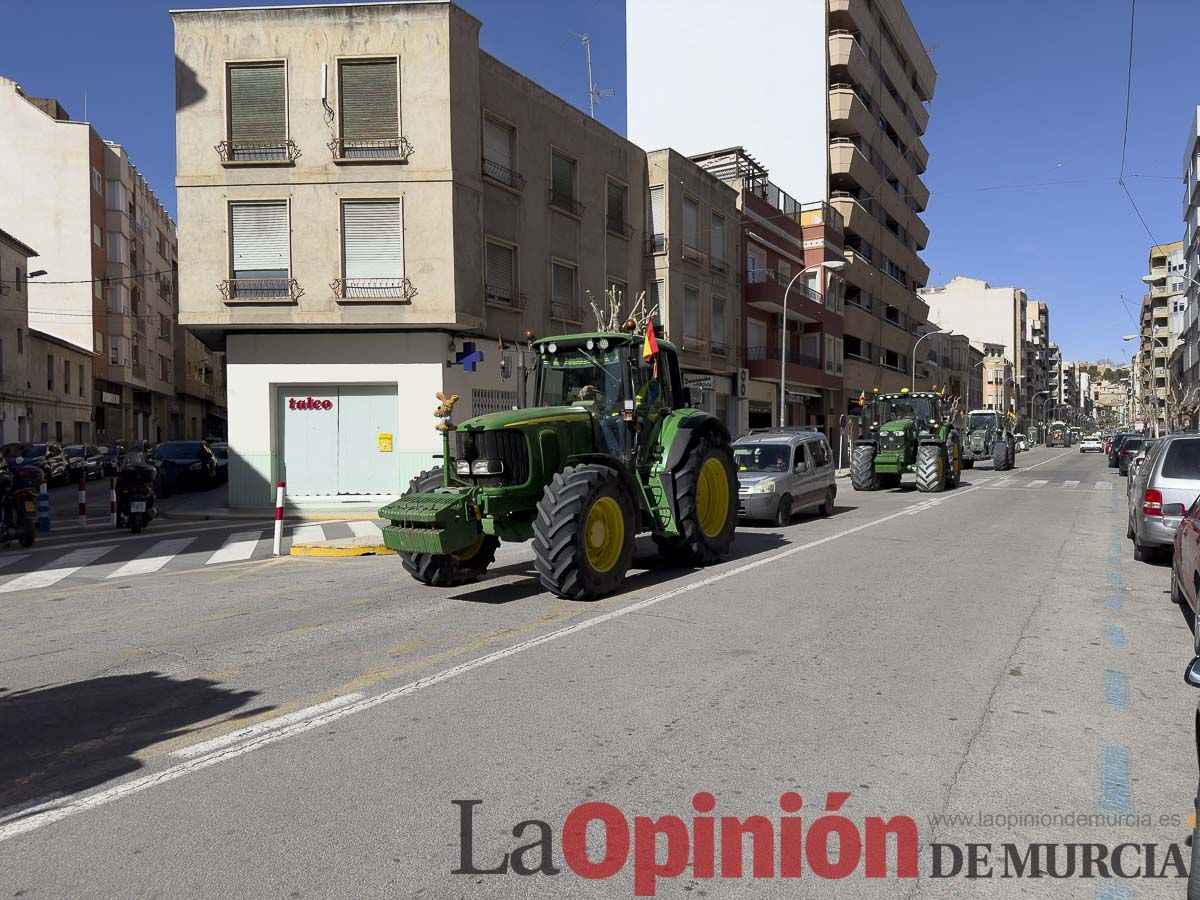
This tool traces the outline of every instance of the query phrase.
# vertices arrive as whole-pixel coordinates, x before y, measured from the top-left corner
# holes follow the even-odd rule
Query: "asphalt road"
[[[1021,454],[1014,472],[970,471],[957,491],[925,496],[911,489],[857,495],[843,482],[835,517],[799,517],[789,528],[743,527],[730,562],[704,571],[665,569],[643,545],[624,593],[592,604],[565,602],[540,591],[525,547],[504,547],[487,581],[446,592],[410,582],[394,558],[245,560],[94,579],[75,573],[46,589],[0,592],[0,890],[23,897],[633,897],[635,856],[649,874],[651,826],[634,818],[680,816],[682,832],[660,821],[658,863],[678,876],[642,880],[661,896],[900,897],[1182,897],[1179,879],[1000,878],[1004,845],[1153,843],[1156,871],[1185,840],[1197,778],[1192,724],[1197,697],[1180,680],[1192,646],[1188,623],[1168,595],[1168,568],[1132,562],[1122,482],[1099,456],[1043,449]],[[693,811],[693,795],[706,790],[716,798],[712,817],[760,817],[777,849],[798,818],[809,836],[801,877],[782,878],[781,861],[762,844],[760,878],[753,877],[749,837],[742,877],[723,877],[718,823],[715,879],[703,876],[705,816]],[[895,848],[885,856],[885,878],[865,878],[863,862],[842,879],[813,844],[833,816],[875,847],[869,817],[912,817],[920,878],[898,878]],[[580,840],[563,831],[570,812],[588,801],[615,806],[635,837],[622,867],[619,821],[609,828],[615,875],[581,878]],[[461,874],[461,809],[473,799],[473,867],[492,868],[518,846],[535,844],[546,821],[554,874]],[[991,844],[992,878],[932,877],[936,844]],[[607,852],[600,823],[585,831],[593,865]],[[537,847],[511,857],[518,868],[543,862]],[[800,813],[780,812],[785,791],[803,796]],[[1124,869],[1146,866],[1144,856],[1126,855]]]

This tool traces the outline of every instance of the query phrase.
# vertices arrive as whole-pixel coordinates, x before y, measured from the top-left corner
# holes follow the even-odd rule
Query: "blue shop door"
[[[396,449],[402,444],[397,429],[397,385],[345,385],[340,388],[337,459],[337,493],[395,495],[401,491]]]
[[[298,496],[332,495],[337,493],[339,393],[337,386],[325,385],[280,387],[280,410],[284,452],[284,477],[289,495]]]

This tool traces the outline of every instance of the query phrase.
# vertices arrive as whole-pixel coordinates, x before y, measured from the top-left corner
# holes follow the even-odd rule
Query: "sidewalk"
[[[158,500],[157,505],[163,518],[179,521],[236,520],[252,520],[273,519],[275,511],[273,506],[261,507],[230,507],[227,485],[221,485],[209,491],[175,494],[168,498]],[[286,497],[284,518],[291,521],[378,520],[377,510],[387,501],[383,498],[373,497],[359,500],[337,502],[294,500]]]

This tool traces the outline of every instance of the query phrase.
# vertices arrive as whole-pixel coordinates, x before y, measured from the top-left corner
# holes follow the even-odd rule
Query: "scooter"
[[[0,542],[7,546],[14,540],[18,540],[21,546],[27,548],[34,544],[36,535],[35,525],[38,490],[44,475],[39,467],[18,465],[14,467],[4,466],[0,469]]]
[[[143,529],[156,515],[154,483],[158,472],[154,466],[146,464],[130,464],[122,468],[117,477],[118,527],[129,527],[133,534],[139,534]]]

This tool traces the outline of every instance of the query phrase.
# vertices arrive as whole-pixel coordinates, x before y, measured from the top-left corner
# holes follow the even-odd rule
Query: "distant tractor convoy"
[[[963,462],[963,451],[960,436],[940,394],[931,392],[914,392],[904,389],[897,393],[878,394],[864,405],[861,437],[854,444],[851,461],[851,482],[856,492],[899,487],[903,473],[915,472],[918,491],[935,492],[957,487]]]
[[[611,593],[621,585],[632,560],[636,533],[650,532],[660,554],[672,563],[691,566],[717,563],[729,555],[738,518],[738,482],[727,428],[719,419],[690,405],[673,345],[655,341],[652,328],[644,335],[612,330],[540,339],[532,344],[537,357],[534,407],[478,416],[455,426],[450,419],[456,397],[438,397],[447,466],[417,475],[408,493],[380,510],[385,544],[398,552],[410,575],[428,585],[455,586],[478,580],[494,560],[499,542],[532,540],[536,570],[544,588],[563,598],[585,600]]]
[[[1072,432],[1065,422],[1058,420],[1052,422],[1049,427],[1047,435],[1047,447],[1070,447],[1072,444]]]

